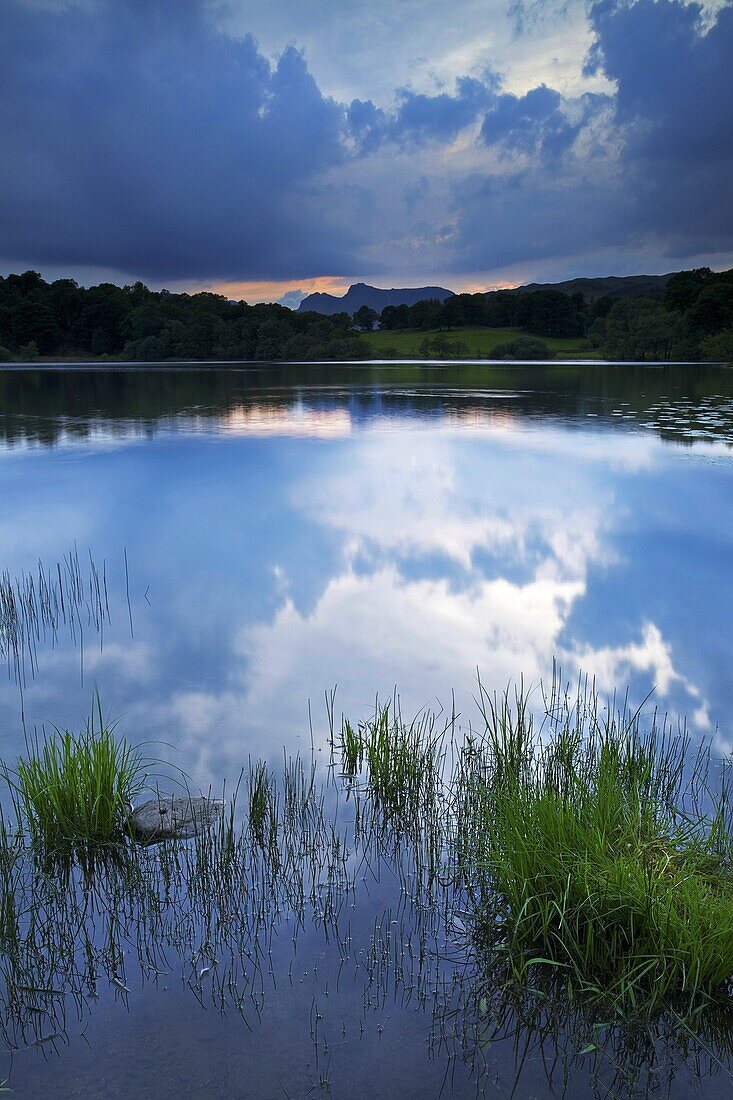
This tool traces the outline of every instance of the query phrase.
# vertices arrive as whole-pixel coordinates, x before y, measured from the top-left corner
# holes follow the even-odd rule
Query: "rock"
[[[142,843],[155,843],[168,839],[185,839],[190,838],[210,827],[223,816],[224,804],[223,800],[206,797],[161,795],[132,811],[129,820],[130,829],[134,838]]]

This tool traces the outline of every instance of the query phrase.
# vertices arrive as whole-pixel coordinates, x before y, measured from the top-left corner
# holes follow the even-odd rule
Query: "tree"
[[[575,337],[583,334],[585,325],[584,315],[578,301],[578,296],[571,296],[555,290],[543,290],[521,295],[518,307],[521,325],[528,331],[539,335],[561,337]]]
[[[664,303],[667,308],[679,311],[688,310],[713,274],[709,267],[702,267],[676,273],[670,279],[665,289]]]
[[[98,356],[99,355],[108,354],[111,350],[111,341],[109,336],[103,329],[98,327],[93,331],[91,339],[90,348],[92,355]]]
[[[393,305],[389,305],[384,307],[379,316],[379,325],[381,330],[393,330],[399,327],[397,323],[397,315],[398,307]]]
[[[713,334],[733,327],[733,283],[722,281],[716,281],[705,285],[688,311],[688,316],[695,331],[701,334]]]
[[[640,298],[617,301],[606,318],[606,335],[603,352],[611,358],[632,359],[668,359],[680,333],[680,315],[666,309],[661,301],[655,298]]]
[[[540,361],[549,360],[555,357],[554,353],[544,341],[529,337],[521,337],[515,340],[496,345],[490,352],[488,358],[495,359],[527,360]]]
[[[426,330],[437,328],[440,324],[442,309],[442,303],[436,299],[431,299],[417,302],[411,309],[411,322],[412,326],[419,329]]]
[[[450,342],[448,353],[452,358],[466,358],[469,356],[470,352],[468,345],[463,341],[459,340],[454,340]]]
[[[440,320],[440,325],[450,329],[465,323],[465,317],[464,298],[469,297],[461,295],[447,298],[442,304]]]
[[[434,352],[437,357],[447,357],[450,351],[452,344],[450,337],[445,333],[439,332],[432,338],[432,347]]]
[[[35,341],[30,341],[29,343],[18,346],[18,358],[22,361],[36,361],[39,357],[39,350]]]
[[[15,338],[18,344],[35,343],[42,354],[50,354],[57,345],[57,328],[54,313],[43,291],[35,290],[27,294],[18,302],[14,318]]]
[[[700,348],[702,356],[706,359],[733,364],[733,331],[729,331],[716,334],[705,338],[701,343]]]
[[[372,331],[378,320],[378,315],[375,310],[364,304],[354,313],[354,320],[361,331]]]

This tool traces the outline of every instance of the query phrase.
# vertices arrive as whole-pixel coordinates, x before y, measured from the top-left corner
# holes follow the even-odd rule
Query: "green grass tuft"
[[[18,816],[26,821],[31,841],[50,852],[69,844],[98,844],[119,842],[124,838],[130,805],[143,786],[143,761],[140,753],[116,735],[114,726],[105,725],[98,705],[96,723],[94,713],[83,732],[78,734],[60,730],[28,743],[28,756],[19,759],[15,774],[5,773],[13,791]]]
[[[726,791],[716,797],[708,785],[709,758],[706,751],[693,752],[686,733],[671,734],[654,726],[642,732],[638,717],[611,712],[601,718],[594,698],[565,707],[553,729],[535,733],[524,699],[511,708],[506,699],[485,706],[486,737],[479,751],[474,748],[464,774],[463,851],[484,873],[479,925],[480,937],[502,943],[516,977],[523,978],[532,963],[550,966],[575,989],[606,998],[622,1009],[652,1008],[680,996],[694,1000],[721,992],[733,973],[733,893]]]

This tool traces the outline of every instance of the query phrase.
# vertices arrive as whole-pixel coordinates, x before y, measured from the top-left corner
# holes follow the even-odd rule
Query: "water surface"
[[[75,553],[106,573],[110,614],[102,636],[87,616],[82,640],[63,631],[39,644],[22,686],[11,671],[0,685],[0,757],[12,761],[35,725],[80,726],[95,689],[131,740],[167,742],[166,753],[203,788],[234,781],[249,757],[278,762],[287,751],[329,752],[324,693],[337,685],[336,709],[358,718],[398,687],[405,714],[430,705],[472,714],[477,667],[485,685],[501,690],[511,679],[537,686],[558,660],[569,678],[588,671],[602,692],[629,687],[631,699],[687,719],[694,736],[713,736],[722,752],[730,749],[733,696],[730,565],[733,560],[733,375],[726,367],[556,364],[528,366],[404,364],[0,370],[0,568],[14,577]],[[327,1003],[332,1053],[327,1074],[316,1065],[308,1012],[339,965],[319,929],[309,929],[299,950],[304,980],[270,995],[252,1030],[201,1006],[181,988],[137,991],[126,1006],[111,992],[84,1022],[89,1048],[78,1038],[15,1056],[12,1084],[20,1094],[106,1095],[135,1088],[151,1095],[307,1095],[310,1089],[375,1096],[475,1095],[477,1076],[430,1041],[430,1015],[404,998],[367,1010],[358,976]],[[388,875],[354,911],[354,934],[368,944],[376,915],[396,898]],[[510,1095],[515,1060],[510,1043],[495,1049],[497,1095]],[[520,1095],[554,1096],[539,1063],[529,1062]],[[580,1070],[571,1095],[594,1094]],[[290,947],[281,946],[280,969],[287,971]]]

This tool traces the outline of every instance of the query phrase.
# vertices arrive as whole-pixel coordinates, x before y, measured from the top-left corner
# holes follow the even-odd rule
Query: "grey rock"
[[[160,795],[132,811],[129,820],[130,829],[134,838],[143,843],[154,843],[169,839],[185,839],[190,838],[209,828],[223,816],[224,804],[223,800],[206,797]]]

